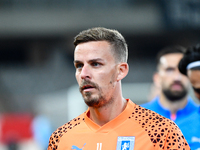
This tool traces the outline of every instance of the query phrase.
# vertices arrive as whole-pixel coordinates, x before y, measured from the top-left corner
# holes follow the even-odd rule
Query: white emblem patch
[[[134,136],[126,136],[122,137],[123,136],[119,137],[118,136],[117,145],[117,149],[115,150],[134,150],[135,138]]]

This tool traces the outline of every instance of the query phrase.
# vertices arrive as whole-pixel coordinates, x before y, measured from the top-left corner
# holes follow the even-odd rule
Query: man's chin
[[[98,107],[99,105],[99,101],[93,100],[84,99],[85,103],[90,107]]]

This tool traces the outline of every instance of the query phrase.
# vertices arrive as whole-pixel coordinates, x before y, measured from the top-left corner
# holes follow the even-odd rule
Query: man
[[[129,68],[127,63],[128,53],[127,45],[125,39],[118,31],[99,27],[86,30],[79,33],[75,38],[74,65],[76,69],[76,78],[80,88],[81,93],[85,102],[88,106],[88,110],[84,113],[57,129],[50,138],[48,150],[65,150],[69,149],[80,150],[80,149],[87,150],[112,150],[116,149],[137,150],[146,149],[150,150],[155,149],[157,150],[162,149],[190,149],[181,131],[174,123],[152,111],[143,108],[133,103],[131,100],[123,98],[121,87],[121,81],[128,73]]]
[[[191,130],[185,129],[185,123],[181,122],[188,116],[194,112],[198,110],[198,106],[195,103],[188,95],[190,84],[186,76],[182,75],[179,71],[178,69],[178,65],[179,61],[183,58],[184,48],[180,46],[170,46],[172,47],[167,47],[163,49],[158,53],[157,58],[157,71],[154,75],[154,83],[160,90],[159,96],[156,97],[151,101],[141,105],[142,106],[146,108],[154,111],[165,117],[170,119],[174,121],[179,127],[185,136],[185,134],[189,135],[191,135],[185,139],[187,140],[189,145],[192,144],[189,142],[190,140],[193,135],[189,133]],[[192,128],[192,126],[188,128]]]
[[[200,45],[196,45],[196,46],[191,47],[187,49],[184,55],[184,56],[181,60],[179,64],[179,68],[180,72],[188,77],[191,83],[194,90],[195,95],[200,101]]]
[[[196,45],[196,46],[189,47],[186,51],[183,58],[181,60],[178,67],[180,72],[188,77],[191,83],[194,90],[195,95],[200,101],[200,45]],[[183,124],[186,124],[184,131],[185,130],[191,131],[189,132],[187,132],[183,135],[187,138],[188,143],[192,143],[190,145],[191,149],[198,150],[200,149],[200,107],[199,107],[198,111],[196,111],[189,116],[183,120]],[[188,128],[191,126],[193,128]],[[192,138],[191,136],[190,134],[192,134]]]

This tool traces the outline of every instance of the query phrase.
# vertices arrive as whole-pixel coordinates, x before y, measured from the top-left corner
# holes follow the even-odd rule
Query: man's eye
[[[100,64],[96,62],[92,63],[92,66],[99,66]]]
[[[175,70],[172,68],[168,68],[167,67],[166,72],[173,72]]]
[[[83,64],[77,64],[76,63],[75,68],[79,69],[83,67]]]
[[[175,71],[175,69],[173,68],[167,68],[166,71],[167,74],[173,74]]]

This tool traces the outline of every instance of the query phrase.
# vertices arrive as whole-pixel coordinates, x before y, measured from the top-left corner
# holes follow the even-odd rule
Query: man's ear
[[[119,81],[123,79],[123,77],[124,79],[127,74],[128,74],[129,68],[129,67],[127,63],[120,63],[117,67],[118,72],[117,81]]]

